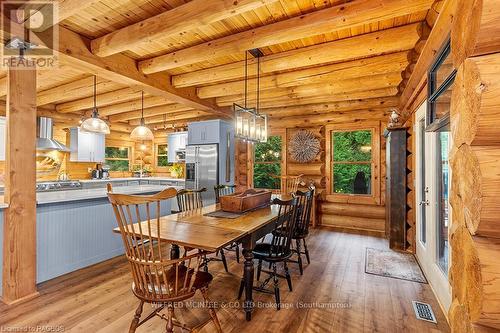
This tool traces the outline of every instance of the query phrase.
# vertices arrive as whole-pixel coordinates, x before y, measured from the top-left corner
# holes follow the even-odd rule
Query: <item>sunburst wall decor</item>
[[[291,158],[296,162],[305,163],[309,162],[314,160],[320,151],[320,142],[318,138],[310,131],[306,130],[300,130],[293,135],[290,140],[289,145],[289,150]]]

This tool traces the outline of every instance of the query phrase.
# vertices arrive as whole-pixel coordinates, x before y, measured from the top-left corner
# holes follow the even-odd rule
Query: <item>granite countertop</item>
[[[156,177],[142,177],[144,178],[136,177],[125,177],[124,178],[120,178],[98,179],[88,179],[80,180],[81,183],[94,183],[103,182],[124,181],[147,180],[156,181],[168,181],[185,182],[185,179],[181,178]]]
[[[107,190],[104,188],[96,188],[94,189],[84,189],[63,191],[43,192],[37,193],[37,205],[68,202],[105,198],[107,197]],[[155,193],[165,189],[167,187],[163,185],[135,185],[131,186],[122,186],[114,189],[114,193],[128,194],[132,194]],[[3,203],[3,196],[0,196],[0,209],[8,208],[8,205]],[[173,187],[179,190],[183,187]]]

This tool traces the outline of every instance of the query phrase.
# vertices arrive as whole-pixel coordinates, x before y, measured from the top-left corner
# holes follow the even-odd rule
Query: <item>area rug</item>
[[[389,250],[383,250],[371,248],[366,248],[365,267],[365,273],[387,277],[405,280],[422,283],[428,283],[416,259],[413,254],[396,252]]]

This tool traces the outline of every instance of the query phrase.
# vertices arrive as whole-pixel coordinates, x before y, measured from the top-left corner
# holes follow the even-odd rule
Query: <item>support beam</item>
[[[396,87],[401,83],[402,79],[401,72],[391,72],[393,73],[382,74],[348,79],[344,80],[330,80],[327,82],[323,82],[311,84],[303,84],[297,83],[293,86],[280,88],[264,88],[260,89],[260,97],[264,99],[272,97],[283,97],[287,96],[294,97],[305,97],[323,95],[334,95],[338,94],[358,91],[379,89],[389,87]],[[199,97],[204,98],[221,97],[217,101],[234,100],[244,98],[244,94],[234,94],[234,92],[243,92],[244,85],[239,87],[239,89],[235,86],[230,85],[231,89],[226,89],[226,84],[199,88],[198,93]],[[249,86],[249,96],[254,100],[256,93],[256,86]]]
[[[139,110],[141,107],[141,102],[140,98],[135,100],[129,101],[122,103],[115,104],[102,107],[99,108],[99,112],[101,116],[109,116],[117,114],[124,113],[130,111]],[[159,106],[165,106],[174,104],[164,97],[158,96],[154,96],[150,97],[144,98],[144,106],[148,109],[152,107]]]
[[[451,29],[456,6],[456,0],[446,0],[444,5],[432,30],[420,55],[413,71],[401,95],[400,108],[406,116],[411,110],[405,110],[408,101],[414,90],[416,90],[423,76],[427,75],[427,72],[435,58],[435,56],[449,36]]]
[[[278,71],[288,71],[305,67],[322,65],[329,63],[337,63],[409,50],[414,48],[415,44],[419,41],[422,31],[422,25],[417,23],[358,36],[334,41],[265,56],[261,58],[261,74],[265,75]],[[182,81],[182,86],[201,85],[218,82],[243,79],[245,75],[245,65],[244,61],[237,62],[188,73],[175,76],[174,81],[178,83]],[[248,73],[251,78],[256,76],[256,62],[253,58],[249,63]]]
[[[123,102],[129,100],[135,99],[140,95],[140,91],[136,89],[130,88],[124,88],[117,90],[102,94],[97,95],[96,102],[98,107],[102,105],[108,105],[119,102]],[[93,96],[92,96],[81,99],[60,104],[56,106],[56,111],[63,113],[76,112],[80,112],[89,109],[93,107],[94,100]]]
[[[166,120],[171,122],[176,121],[190,119],[196,119],[202,117],[211,116],[207,113],[202,111],[198,111],[192,110],[194,111],[179,112],[168,115]],[[162,114],[157,116],[147,117],[145,119],[146,124],[162,124],[164,121],[164,117]],[[135,119],[130,121],[129,120],[130,125],[136,126],[140,124],[140,119]]]
[[[36,195],[35,191],[36,179],[35,143],[36,137],[36,68],[20,69],[10,68],[8,72],[7,115],[7,130],[5,188],[5,201],[9,206],[4,212],[3,249],[3,301],[9,305],[36,296]]]
[[[194,0],[173,9],[127,27],[118,30],[96,39],[91,42],[92,52],[99,56],[104,57],[128,50],[132,50],[136,48],[146,48],[161,38],[167,38],[171,36],[180,35],[186,31],[196,28],[201,28],[210,24],[245,12],[250,11],[265,5],[274,3],[279,0],[220,0],[216,1],[198,0]]]
[[[148,108],[144,108],[144,117],[148,117],[166,114],[179,113],[177,112],[192,110],[192,109],[183,105],[177,104],[171,104],[169,105],[165,105]],[[136,111],[131,111],[117,114],[109,116],[109,120],[112,122],[122,121],[126,121],[134,119],[141,119],[141,110],[134,110]]]
[[[224,37],[153,58],[139,62],[140,68],[146,73],[153,73],[224,57],[244,52],[249,49],[266,47],[326,33],[337,32],[344,29],[348,29],[426,10],[430,8],[434,0],[356,0],[282,21]]]
[[[336,81],[337,80],[344,80],[394,72],[401,72],[409,65],[409,52],[405,51],[391,54],[322,66],[268,75],[260,78],[260,88],[261,90],[302,85]],[[198,96],[201,98],[207,98],[210,96],[223,96],[217,95],[211,92],[218,91],[225,91],[229,92],[240,91],[245,83],[244,79],[231,82],[202,87],[198,89]],[[208,82],[183,82],[182,75],[172,77],[175,86],[184,86],[205,84]],[[248,80],[248,87],[249,91],[255,91],[257,80],[254,78]]]
[[[327,96],[318,96],[294,98],[295,97],[283,97],[264,99],[260,101],[260,108],[265,108],[280,107],[292,105],[299,105],[334,102],[345,101],[351,101],[365,99],[384,97],[394,96],[398,94],[398,89],[394,87],[388,88],[349,93]],[[219,103],[219,99],[217,99],[220,106],[229,106],[235,103],[241,104],[244,103],[244,99],[239,99],[231,101],[229,100],[224,100]],[[251,106],[255,104],[250,104]]]

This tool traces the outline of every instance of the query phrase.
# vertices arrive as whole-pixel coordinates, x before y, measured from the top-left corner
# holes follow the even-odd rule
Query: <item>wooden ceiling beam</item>
[[[269,75],[260,78],[259,88],[263,90],[284,87],[289,87],[307,84],[312,84],[324,82],[331,82],[335,80],[344,80],[394,72],[401,72],[409,65],[409,52],[405,51],[391,54],[328,65]],[[197,89],[198,96],[201,98],[207,98],[232,94],[236,91],[242,91],[245,83],[244,79],[232,82],[224,83],[202,87]],[[248,79],[248,87],[249,91],[255,91],[257,82],[256,78]]]
[[[427,72],[443,44],[449,36],[451,29],[456,7],[456,0],[447,0],[444,4],[435,24],[431,31],[407,83],[401,95],[400,106],[403,114],[408,114],[411,110],[405,110],[410,103],[410,98],[415,90],[418,90],[419,81],[420,83],[423,77],[427,75]]]
[[[411,50],[419,40],[422,33],[422,25],[418,23],[403,26],[320,44],[265,56],[261,58],[261,74],[265,75],[280,71],[287,71],[312,66],[316,66],[331,63],[341,63],[358,59]],[[239,80],[245,77],[245,65],[244,61],[237,62],[192,72],[178,75],[173,78],[174,83],[184,86],[201,85],[224,81]],[[256,64],[255,59],[250,59],[248,70],[249,77],[256,77]]]
[[[104,106],[99,108],[99,114],[103,116],[110,116],[129,112],[130,111],[141,110],[141,99],[135,99],[127,102],[115,104]],[[153,96],[149,97],[144,97],[144,104],[145,110],[158,106],[166,106],[175,104],[166,98],[159,96]]]
[[[322,103],[328,103],[344,101],[349,101],[396,96],[398,93],[398,89],[394,87],[388,88],[374,90],[370,90],[350,93],[327,96],[317,96],[296,98],[290,97],[285,97],[273,98],[265,100],[261,100],[260,105],[261,109],[287,106],[294,105],[302,105]],[[229,103],[222,103],[221,106],[228,106],[233,104],[228,102]],[[236,100],[235,103],[243,104],[243,100]]]
[[[207,112],[195,110],[189,111],[173,113],[168,115],[166,121],[168,122],[190,119],[195,119],[199,117],[210,116]],[[145,123],[147,124],[164,123],[164,115],[156,115],[158,116],[145,117]],[[134,119],[128,122],[130,123],[128,124],[136,126],[140,124],[140,119]]]
[[[109,56],[117,53],[136,48],[146,48],[157,41],[158,39],[176,35],[182,35],[184,32],[205,26],[210,24],[260,7],[277,1],[279,0],[220,0],[216,1],[198,0],[192,1],[145,20],[123,28],[96,39],[91,42],[91,48],[93,53],[101,57]]]
[[[57,102],[63,99],[66,100],[77,99],[85,96],[89,96],[93,94],[93,76],[88,76],[84,78],[45,90],[43,90],[37,93],[37,105],[43,105]],[[97,91],[109,90],[111,87],[116,86],[116,83],[98,78],[97,81]]]
[[[381,21],[430,9],[435,0],[356,0],[313,12],[239,33],[231,35],[156,57],[139,62],[139,67],[144,73],[149,74],[192,64],[245,52],[246,50],[274,45],[300,39],[351,28]]]
[[[294,86],[290,87],[260,89],[260,98],[276,97],[280,96],[301,97],[324,95],[328,95],[367,90],[378,89],[386,87],[395,87],[399,85],[403,79],[401,71],[382,74],[352,78],[344,80],[328,80],[330,81],[311,84],[302,84],[298,83]],[[208,97],[217,97],[218,103],[222,101],[240,100],[244,98],[244,94],[234,94],[234,91],[243,91],[240,86],[240,89],[225,90],[205,90],[205,93],[209,95]],[[256,97],[256,87],[251,87],[248,94],[249,100],[255,101]],[[206,88],[201,88],[199,92]]]
[[[169,105],[165,105],[148,108],[144,109],[144,117],[148,117],[166,114],[179,113],[177,112],[192,110],[192,109],[183,105],[177,104],[171,104]],[[107,118],[112,122],[121,121],[126,121],[136,119],[140,119],[142,114],[141,110],[131,111],[113,115],[111,115]]]
[[[399,102],[399,97],[386,97],[384,98],[378,98],[348,101],[315,104],[297,105],[291,105],[282,107],[261,109],[260,112],[274,118],[297,116],[314,115],[362,109],[369,109],[388,108],[397,106]]]
[[[136,99],[138,94],[138,90],[131,88],[125,88],[98,95],[96,97],[96,103],[98,107],[103,105],[107,105],[119,102],[128,101],[126,100]],[[94,99],[92,95],[88,97],[84,98],[73,101],[68,102],[59,104],[56,106],[56,110],[61,113],[78,112],[87,110],[93,108]]]

